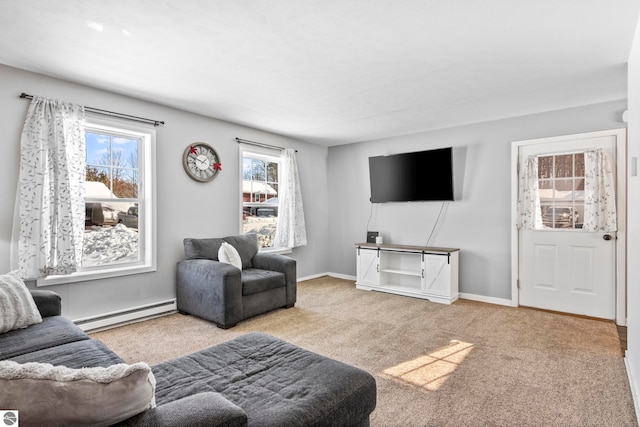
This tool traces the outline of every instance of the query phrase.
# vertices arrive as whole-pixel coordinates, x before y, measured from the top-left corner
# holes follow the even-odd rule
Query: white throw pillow
[[[218,257],[219,261],[233,265],[242,271],[242,261],[240,256],[237,250],[233,246],[226,242],[223,242],[218,252]]]
[[[31,362],[22,364],[11,361],[0,361],[0,400],[2,407],[18,410],[21,424],[30,425],[63,426],[75,425],[106,426],[125,420],[141,412],[155,407],[155,379],[149,366],[145,363],[141,362],[130,365],[122,363],[106,367],[99,367],[76,369],[48,364]]]
[[[43,321],[40,313],[30,292],[15,270],[6,274],[0,276],[0,334],[14,329],[23,328]]]

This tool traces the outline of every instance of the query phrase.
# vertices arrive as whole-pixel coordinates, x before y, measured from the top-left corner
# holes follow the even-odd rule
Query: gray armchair
[[[292,258],[277,254],[260,253],[256,233],[220,238],[195,239],[191,238],[184,239],[185,259],[177,263],[177,307],[180,312],[194,315],[213,322],[219,327],[225,329],[235,326],[239,321],[280,308],[289,308],[294,306],[296,301],[296,261]],[[218,260],[218,252],[223,242],[227,242],[237,250],[242,261],[242,270]]]

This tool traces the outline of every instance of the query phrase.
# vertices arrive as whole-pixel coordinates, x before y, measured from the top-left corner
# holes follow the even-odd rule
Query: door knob
[[[604,240],[608,241],[612,239],[612,236],[609,234],[605,234],[603,237]]]

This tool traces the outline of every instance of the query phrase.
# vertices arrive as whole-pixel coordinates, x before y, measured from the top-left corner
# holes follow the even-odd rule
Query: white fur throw
[[[42,318],[30,292],[22,280],[17,274],[18,273],[13,271],[0,276],[0,334],[14,329],[23,328],[38,323],[42,322]]]
[[[240,256],[237,250],[230,244],[223,241],[218,252],[218,257],[219,261],[233,265],[242,271],[242,261]]]
[[[131,364],[116,364],[106,368],[98,367],[75,369],[43,363],[33,362],[22,364],[11,361],[0,361],[0,400],[3,408],[18,409],[21,425],[36,425],[59,426],[77,425],[106,426],[122,421],[144,411],[155,407],[155,379],[149,366],[142,362]]]

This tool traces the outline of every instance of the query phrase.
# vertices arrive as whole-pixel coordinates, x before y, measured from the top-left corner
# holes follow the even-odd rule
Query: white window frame
[[[142,146],[139,152],[139,174],[140,180],[139,197],[143,202],[139,209],[139,227],[138,231],[140,238],[140,261],[135,263],[117,264],[106,266],[92,267],[78,271],[69,275],[56,275],[38,279],[36,284],[38,287],[102,279],[151,272],[157,270],[156,236],[157,232],[156,219],[156,176],[155,172],[156,158],[155,148],[156,142],[156,134],[155,127],[121,119],[106,118],[87,114],[85,128],[92,130],[113,133],[122,133],[134,136],[142,140]]]
[[[278,184],[280,184],[283,162],[282,150],[264,148],[255,146],[240,145],[239,154],[239,176],[240,180],[239,189],[239,233],[244,235],[243,224],[243,160],[245,156],[265,160],[271,162],[278,163]],[[258,251],[268,253],[291,253],[291,248],[274,248],[270,247],[264,248],[261,247]]]

